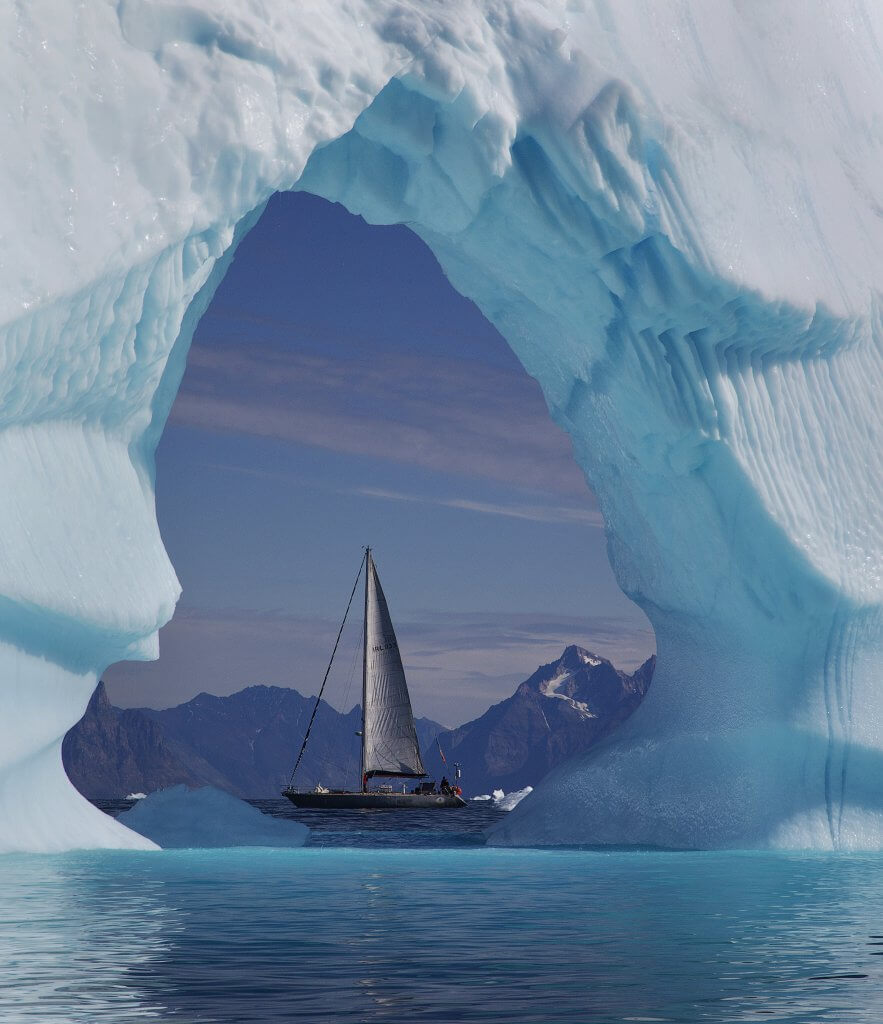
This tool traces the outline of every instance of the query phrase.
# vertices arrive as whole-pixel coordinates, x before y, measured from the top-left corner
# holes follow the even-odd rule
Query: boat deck
[[[437,809],[466,807],[466,801],[456,794],[426,793],[417,794],[407,793],[332,791],[328,792],[300,791],[285,789],[282,795],[289,799],[295,806],[303,808],[340,809],[364,808],[369,809]]]

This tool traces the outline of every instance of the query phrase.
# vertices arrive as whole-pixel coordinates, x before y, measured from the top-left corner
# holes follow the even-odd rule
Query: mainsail
[[[364,679],[363,772],[366,777],[381,775],[422,777],[426,774],[421,758],[404,671],[386,600],[369,550],[366,554],[365,643]]]

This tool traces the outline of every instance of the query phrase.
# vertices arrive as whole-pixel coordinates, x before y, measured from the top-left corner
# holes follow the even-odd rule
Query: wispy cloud
[[[354,489],[351,493],[381,500],[427,504],[470,512],[539,522],[579,524],[602,529],[604,524],[600,511],[590,508],[483,502],[465,498],[449,497],[422,496],[378,488],[363,487]]]
[[[370,354],[327,356],[277,346],[244,342],[236,346],[202,344],[192,348],[186,377],[170,417],[172,425],[279,439],[293,443],[420,466],[427,469],[502,482],[524,488],[592,500],[582,474],[574,462],[568,437],[551,422],[537,385],[524,372],[471,361],[372,348]]]
[[[655,649],[652,630],[637,610],[632,618],[559,616],[544,614],[425,611],[401,618],[396,625],[416,712],[452,726],[471,719],[510,694],[538,665],[556,659],[567,644],[577,642],[628,670],[635,668]],[[167,706],[184,702],[203,690],[224,695],[256,683],[293,686],[305,694],[316,693],[339,624],[316,617],[236,609],[206,610],[180,607],[171,623],[161,631],[161,659],[154,663],[119,663],[106,673],[111,699],[126,706]],[[346,710],[359,700],[359,625],[347,626],[329,686],[329,700]]]

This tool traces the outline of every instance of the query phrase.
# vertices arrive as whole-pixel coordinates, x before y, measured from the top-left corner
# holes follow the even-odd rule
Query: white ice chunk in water
[[[152,793],[118,818],[121,823],[164,848],[211,848],[241,846],[268,847],[296,847],[304,845],[310,830],[300,823],[285,819],[274,818],[242,800],[211,786],[194,789],[179,785]]]
[[[508,812],[512,810],[529,794],[533,791],[533,786],[528,786],[520,790],[503,795],[499,790],[495,791],[494,805],[497,809]],[[496,797],[496,793],[501,793],[500,797]]]

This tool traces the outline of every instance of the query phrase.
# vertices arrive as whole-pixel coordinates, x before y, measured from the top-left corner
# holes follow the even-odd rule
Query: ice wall
[[[274,190],[302,188],[341,202],[373,222],[405,222],[429,242],[455,286],[482,307],[541,385],[603,504],[613,565],[624,590],[645,608],[657,632],[659,660],[649,700],[602,752],[562,768],[508,816],[493,842],[860,846],[883,845],[880,568],[880,272],[883,265],[881,9],[867,2],[808,9],[729,2],[481,2],[126,0],[75,5],[37,0],[0,11],[4,159],[0,165],[0,682],[4,744],[0,767],[0,849],[124,844],[67,785],[60,766],[60,737],[85,704],[96,673],[118,657],[150,657],[179,592],[153,516],[153,451],[182,373],[191,332],[241,238]],[[36,812],[44,787],[56,794],[51,815]]]

